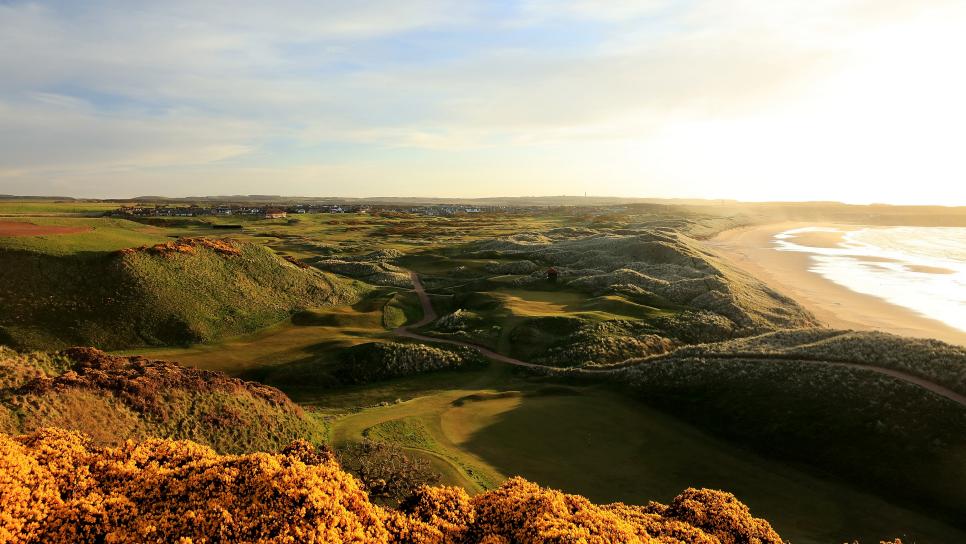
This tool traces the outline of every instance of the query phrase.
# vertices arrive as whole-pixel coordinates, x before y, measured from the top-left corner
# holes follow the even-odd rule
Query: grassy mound
[[[72,345],[94,345],[108,350],[143,345],[187,344],[213,341],[221,337],[249,332],[281,320],[297,310],[356,300],[359,285],[316,270],[306,270],[290,264],[265,247],[254,244],[194,238],[111,252],[102,251],[57,255],[32,251],[0,250],[4,265],[0,270],[0,343],[31,349],[59,349]]]
[[[698,242],[682,234],[664,229],[646,229],[634,230],[524,233],[505,238],[473,243],[464,248],[463,255],[479,258],[524,259],[558,269],[560,283],[599,296],[620,295],[634,302],[650,305],[672,305],[694,311],[707,311],[725,317],[744,331],[761,331],[815,325],[814,318],[792,300],[772,290],[754,278],[728,265],[702,248]],[[537,284],[546,281],[539,271],[530,275],[524,283]]]
[[[464,543],[468,544],[580,542],[591,544],[681,543],[781,543],[781,539],[766,521],[752,517],[747,507],[729,494],[717,491],[688,489],[668,505],[653,503],[643,507],[620,504],[597,506],[584,498],[547,489],[518,478],[493,491],[470,498],[461,488],[423,487],[397,510],[375,506],[356,480],[341,469],[331,456],[298,442],[278,454],[218,455],[209,448],[185,441],[152,440],[110,448],[96,448],[82,435],[54,429],[14,438],[0,434],[0,497],[6,514],[0,518],[0,540],[22,542],[295,542]]]
[[[644,360],[616,374],[616,378],[649,402],[765,453],[811,465],[901,501],[943,513],[951,519],[965,519],[966,505],[966,407],[921,386],[867,369],[845,366],[841,363],[896,369],[954,389],[960,387],[966,361],[964,349],[936,342],[915,340],[877,333],[842,332],[819,329],[779,332],[742,340],[682,348],[668,355]]]
[[[343,257],[336,259],[317,259],[313,264],[320,269],[356,278],[373,284],[403,287],[409,287],[412,283],[408,272],[393,264],[392,261],[396,259],[402,254],[397,251],[391,250],[380,250],[365,255],[353,257]]]
[[[528,321],[516,328],[510,336],[515,353],[534,363],[551,366],[575,366],[621,362],[632,358],[667,353],[673,346],[672,342],[654,333],[654,329],[645,323],[637,321],[618,320],[599,322],[589,322],[573,318],[542,318]],[[549,325],[555,321],[557,325]]]
[[[379,381],[443,370],[455,369],[478,368],[486,364],[486,359],[474,350],[462,347],[440,347],[417,343],[383,342],[368,342],[343,349],[334,357],[314,357],[284,365],[256,374],[259,380],[287,390],[291,388],[302,388],[307,386],[332,387],[373,383]]]
[[[299,437],[320,441],[325,429],[277,389],[228,377],[220,373],[186,368],[170,362],[148,360],[140,357],[114,357],[90,348],[73,348],[58,354],[20,354],[0,347],[0,429],[12,433],[29,432],[43,427],[56,426],[84,432],[99,444],[121,445],[125,440],[158,437],[193,440],[208,445],[221,452],[274,451]]]

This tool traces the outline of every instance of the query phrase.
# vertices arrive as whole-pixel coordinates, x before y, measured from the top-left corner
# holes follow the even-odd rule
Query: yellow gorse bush
[[[619,504],[599,506],[582,497],[546,489],[520,478],[511,479],[498,489],[470,498],[463,489],[452,487],[422,487],[396,510],[375,506],[355,478],[343,471],[333,457],[300,441],[277,454],[219,455],[210,448],[192,442],[157,439],[99,448],[82,434],[58,429],[45,429],[19,438],[0,434],[0,543],[62,543],[89,542],[126,543],[175,542],[196,544],[219,542],[449,544],[521,544],[750,543],[781,543],[780,539],[767,522],[751,516],[746,506],[729,494],[716,491],[688,489],[667,506],[654,503],[642,507]]]

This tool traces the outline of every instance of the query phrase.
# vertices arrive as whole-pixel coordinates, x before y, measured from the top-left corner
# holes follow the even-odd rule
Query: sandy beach
[[[833,282],[809,270],[810,254],[775,250],[773,242],[774,235],[791,229],[814,226],[836,227],[845,231],[859,227],[852,225],[843,225],[804,223],[777,223],[727,230],[707,242],[710,247],[737,266],[758,278],[776,290],[794,299],[808,309],[827,326],[840,329],[877,330],[908,336],[940,339],[947,342],[966,345],[966,333],[936,320],[925,317],[913,311],[873,296],[855,292]],[[796,243],[813,247],[837,247],[843,237],[841,232],[809,232],[795,238]]]

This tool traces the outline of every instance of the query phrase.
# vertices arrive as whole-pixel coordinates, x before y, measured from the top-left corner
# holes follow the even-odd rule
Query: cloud
[[[408,194],[447,190],[446,180],[461,180],[514,190],[529,183],[550,192],[581,187],[579,176],[594,178],[613,193],[661,189],[656,179],[675,178],[675,186],[707,191],[711,174],[735,181],[750,173],[762,180],[781,166],[765,159],[755,167],[728,158],[752,159],[733,143],[777,141],[769,132],[807,134],[808,141],[821,142],[825,132],[860,138],[887,103],[925,92],[890,80],[890,63],[935,87],[934,101],[952,105],[952,69],[942,65],[961,40],[938,41],[966,17],[954,0],[815,0],[811,2],[762,2],[755,0],[673,2],[657,0],[601,2],[533,0],[507,4],[437,0],[350,2],[126,2],[101,0],[92,2],[0,2],[0,192],[44,182],[61,193],[73,179],[86,190],[152,194],[151,185],[168,181],[187,191],[209,186],[229,193],[231,182],[257,191],[258,182],[320,194],[316,178],[352,179],[354,191],[391,194],[393,180],[406,179]],[[719,162],[703,172],[687,157],[703,154]],[[931,128],[904,114],[890,117],[926,133]],[[799,154],[779,150],[772,153],[792,162]]]

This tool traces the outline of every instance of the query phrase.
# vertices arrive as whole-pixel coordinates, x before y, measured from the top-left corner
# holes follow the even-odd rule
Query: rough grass
[[[81,233],[43,236],[6,237],[0,236],[0,251],[16,250],[49,255],[68,255],[89,254],[95,252],[106,252],[144,245],[152,245],[166,241],[169,233],[164,230],[121,219],[102,218],[30,217],[20,219],[4,218],[4,221],[22,221],[44,226],[58,226],[91,229]]]
[[[2,251],[5,266],[0,271],[0,342],[27,348],[56,349],[70,345],[95,345],[109,350],[141,345],[185,344],[208,342],[227,336],[253,331],[289,317],[296,310],[354,301],[364,286],[318,271],[301,269],[285,261],[266,248],[253,244],[229,242],[238,254],[227,253],[200,243],[188,251],[125,250],[121,252],[66,255],[52,255],[23,251]]]
[[[688,347],[664,357],[646,359],[616,375],[615,379],[652,404],[776,458],[808,464],[907,504],[916,504],[956,520],[966,515],[966,464],[966,408],[916,385],[867,370],[823,364],[821,358],[876,364],[876,360],[850,353],[850,345],[869,346],[856,338],[838,343],[830,340],[828,331],[815,331],[827,340],[801,346],[787,345],[779,352],[773,345],[767,353],[743,356],[741,352],[727,353],[734,344]],[[903,347],[882,343],[892,355],[903,354],[907,365],[921,359],[928,362],[919,369],[939,369],[942,365],[930,363],[930,351],[917,348],[917,341],[895,341]],[[777,339],[764,337],[739,344],[764,349]],[[805,354],[822,354],[818,361],[807,360]],[[784,339],[816,335],[798,333]],[[876,335],[864,336],[874,343]]]
[[[621,395],[604,389],[575,386],[563,387],[514,378],[492,368],[487,380],[479,374],[449,375],[449,390],[433,390],[437,376],[412,378],[392,384],[372,385],[371,392],[383,391],[372,399],[400,397],[404,400],[344,415],[331,423],[334,443],[375,438],[401,445],[412,453],[447,464],[450,471],[443,471],[445,483],[461,485],[472,491],[488,488],[510,475],[545,479],[553,487],[590,496],[601,502],[672,498],[683,481],[732,490],[757,511],[763,511],[781,533],[792,542],[811,544],[851,541],[875,542],[898,535],[920,542],[959,541],[965,533],[927,516],[877,499],[842,481],[817,475],[788,464],[766,459]],[[410,389],[421,382],[427,390]],[[355,398],[362,398],[365,393],[356,389]]]
[[[558,269],[561,283],[596,296],[637,293],[638,303],[647,304],[660,300],[691,310],[707,310],[726,317],[742,328],[753,331],[815,324],[814,318],[794,302],[740,271],[733,269],[702,248],[698,242],[681,233],[662,228],[567,230],[519,233],[509,237],[471,243],[460,250],[462,255],[473,258],[509,258],[522,259]],[[522,286],[545,282],[538,271],[521,281]]]
[[[116,445],[130,439],[157,437],[194,440],[222,452],[275,451],[299,438],[321,443],[325,434],[324,426],[293,403],[280,391],[266,386],[234,379],[218,373],[189,369],[176,364],[139,358],[114,357],[92,349],[73,348],[61,354],[20,354],[0,348],[0,376],[4,377],[0,395],[0,404],[12,417],[4,431],[14,433],[29,432],[45,427],[55,426],[87,433],[97,444]]]

